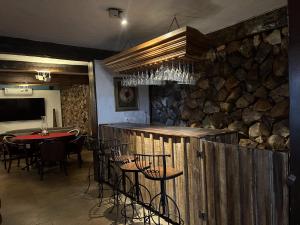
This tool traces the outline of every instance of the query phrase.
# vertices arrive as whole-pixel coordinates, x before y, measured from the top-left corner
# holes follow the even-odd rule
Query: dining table
[[[64,132],[53,132],[55,133],[50,133],[46,135],[38,134],[19,135],[11,139],[16,142],[28,143],[32,143],[41,142],[44,140],[50,140],[55,139],[64,140],[68,140],[75,136],[75,134],[74,133]]]
[[[49,140],[53,140],[68,141],[75,137],[75,134],[70,132],[52,132],[54,133],[49,133],[46,135],[42,135],[41,133],[35,134],[19,135],[12,138],[12,141],[17,142],[15,143],[25,144],[25,148],[28,149],[29,149],[33,152],[35,152],[39,149],[38,144],[44,141]],[[36,163],[36,159],[32,161],[29,164],[22,168],[23,170],[27,168],[28,168]]]

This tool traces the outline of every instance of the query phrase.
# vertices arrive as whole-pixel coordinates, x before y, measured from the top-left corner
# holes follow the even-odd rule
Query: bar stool
[[[157,155],[153,154],[135,154],[136,162],[135,160],[136,165],[144,175],[148,179],[155,181],[160,181],[160,193],[156,195],[151,199],[150,203],[151,219],[155,225],[161,225],[161,217],[169,224],[183,225],[184,223],[183,219],[181,218],[180,211],[176,203],[166,192],[166,181],[173,179],[183,174],[183,171],[178,170],[172,167],[167,166],[167,157],[170,157],[170,155],[164,154]],[[158,220],[154,219],[154,215],[158,215]],[[143,168],[147,165],[151,166],[143,170]],[[173,214],[171,213],[171,209],[175,213]],[[158,202],[158,205],[155,205],[155,202]]]
[[[116,143],[120,142],[116,139],[101,139],[99,140],[95,137],[87,137],[85,145],[89,151],[93,151],[94,155],[95,158],[98,163],[97,170],[98,193],[99,203],[99,207],[101,204],[103,199],[104,189],[104,183],[108,182],[108,176],[107,167],[109,167],[108,160],[110,156],[110,153],[108,153],[110,146],[116,145]],[[89,166],[88,179],[88,185],[86,189],[85,193],[88,193],[91,183],[91,177],[93,177],[92,169],[94,165],[93,163]]]
[[[149,217],[148,213],[146,213],[145,207],[142,207],[142,215],[140,215],[138,208],[137,210],[138,205],[145,206],[149,206],[152,198],[150,192],[146,186],[139,183],[139,174],[142,170],[137,167],[135,162],[129,162],[120,166],[120,169],[125,173],[133,173],[134,175],[134,183],[130,188],[128,192],[124,193],[126,197],[125,196],[124,206],[122,210],[121,209],[121,213],[125,220],[125,225],[126,225],[128,220],[143,220],[144,224],[149,224]],[[143,169],[143,170],[149,168],[150,166],[145,163]],[[129,210],[131,210],[131,214],[127,214]],[[127,204],[128,200],[131,203]],[[148,203],[147,201],[148,198]]]
[[[119,215],[119,208],[121,200],[121,193],[125,194],[126,192],[126,187],[128,183],[130,187],[134,185],[133,184],[130,178],[126,175],[126,171],[121,169],[122,165],[133,162],[135,160],[133,155],[128,154],[127,149],[128,143],[123,143],[112,146],[110,146],[110,156],[108,161],[109,165],[107,168],[109,173],[110,183],[113,189],[113,194],[111,197],[113,205],[112,209],[110,211],[111,213],[116,206],[117,210],[117,215]]]

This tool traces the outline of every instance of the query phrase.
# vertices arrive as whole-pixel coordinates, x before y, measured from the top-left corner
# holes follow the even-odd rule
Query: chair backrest
[[[15,135],[13,134],[3,134],[1,135],[0,136],[0,142],[3,142],[5,137],[7,140],[8,138],[15,137]]]
[[[117,144],[109,147],[110,151],[111,159],[112,157],[113,161],[125,163],[127,163],[126,161],[122,160],[120,160],[120,157],[123,155],[128,155],[128,151],[127,151],[128,149],[127,148],[128,144],[122,143],[121,144]],[[129,156],[128,159],[129,161]]]
[[[13,155],[17,154],[22,153],[23,150],[24,152],[25,146],[26,145],[22,144],[16,143],[11,140],[14,136],[15,137],[14,135],[10,135],[8,136],[4,136],[2,141],[4,149],[5,150],[7,151],[9,155]]]
[[[73,129],[69,131],[68,132],[68,133],[72,133],[76,136],[78,136],[80,133],[79,129]]]
[[[55,140],[49,140],[42,142],[40,145],[40,156],[43,162],[44,161],[62,161],[66,159],[66,153],[65,144],[63,141]]]
[[[135,158],[135,162],[138,169],[147,177],[153,178],[154,179],[159,178],[163,178],[164,180],[167,176],[167,157],[170,157],[170,155],[162,154],[134,154]]]
[[[99,142],[100,151],[105,154],[105,153],[110,154],[111,154],[111,147],[120,145],[121,143],[121,141],[117,139],[101,139]]]
[[[92,136],[86,136],[85,142],[85,146],[87,150],[92,151],[100,150],[99,149],[99,142],[97,138]]]
[[[15,137],[15,135],[11,134],[1,134],[0,137],[0,150],[3,150],[5,148],[4,143],[5,142],[4,138],[7,139],[9,137]]]

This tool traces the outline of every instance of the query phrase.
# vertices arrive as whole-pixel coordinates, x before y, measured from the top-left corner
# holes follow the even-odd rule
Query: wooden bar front
[[[181,215],[186,224],[193,225],[205,224],[201,218],[201,213],[206,214],[206,209],[205,188],[203,180],[201,181],[204,168],[203,161],[200,152],[199,138],[213,139],[217,136],[229,142],[236,142],[237,136],[235,132],[220,130],[202,129],[194,128],[174,127],[152,126],[148,125],[121,123],[123,124],[112,124],[100,126],[100,138],[107,139],[115,138],[120,140],[124,143],[129,143],[129,153],[142,153],[169,154],[172,156],[167,160],[167,165],[183,171],[183,175],[176,178],[176,179],[167,181],[167,194],[173,198],[179,207]],[[140,183],[144,184],[149,189],[152,196],[160,192],[159,182],[145,179],[140,173]],[[197,191],[197,195],[193,194]]]
[[[100,138],[115,138],[120,140],[124,143],[130,143],[129,148],[130,153],[154,153],[159,154],[163,153],[172,155],[167,162],[168,166],[184,171],[182,175],[173,180],[167,181],[167,194],[173,198],[179,207],[181,215],[186,225],[252,225],[256,224],[273,225],[288,225],[288,208],[289,192],[287,184],[289,152],[254,149],[239,146],[237,133],[224,130],[215,130],[195,128],[154,126],[137,124],[125,124],[100,125]],[[160,191],[159,182],[145,179],[140,173],[140,182],[148,188],[153,196]]]

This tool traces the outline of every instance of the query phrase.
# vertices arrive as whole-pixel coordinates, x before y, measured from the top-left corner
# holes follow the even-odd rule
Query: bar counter
[[[210,129],[185,127],[171,126],[151,125],[147,124],[125,123],[116,123],[114,124],[107,124],[102,126],[105,127],[103,128],[108,127],[116,129],[130,130],[134,131],[147,133],[158,134],[166,136],[183,137],[188,137],[203,138],[209,136],[218,136],[223,134],[236,133],[228,130],[227,130]]]
[[[100,125],[100,138],[107,139],[115,138],[121,140],[122,143],[129,143],[129,152],[132,154],[136,153],[149,154],[171,154],[167,161],[167,165],[183,171],[183,174],[175,179],[167,181],[167,194],[173,198],[178,206],[185,224],[194,225],[202,224],[203,220],[207,211],[206,207],[206,196],[204,174],[203,152],[201,150],[201,139],[212,140],[216,140],[228,143],[237,143],[237,136],[236,132],[225,130],[217,130],[197,128],[177,127],[152,125],[125,123],[119,123],[115,124],[110,124]],[[148,187],[152,195],[158,194],[160,188],[159,183],[145,178],[141,173],[139,176],[140,183]]]

